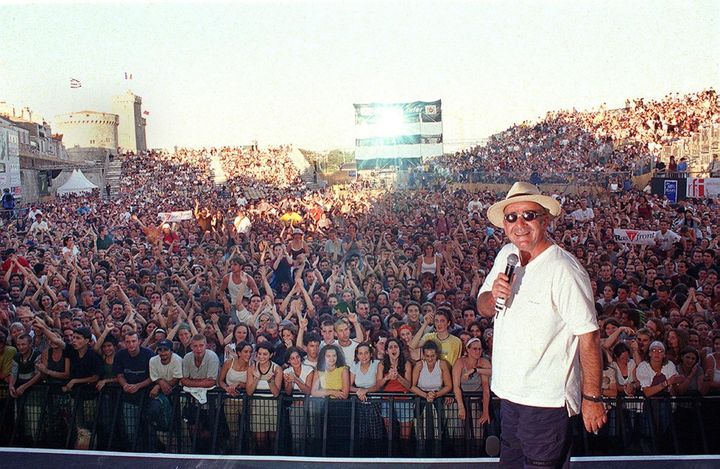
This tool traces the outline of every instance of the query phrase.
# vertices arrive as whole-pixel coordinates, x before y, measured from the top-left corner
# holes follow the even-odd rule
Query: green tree
[[[311,164],[317,162],[320,173],[332,173],[338,170],[342,164],[354,161],[354,152],[350,152],[339,149],[334,149],[327,152],[317,152],[310,150],[300,149],[301,152]]]

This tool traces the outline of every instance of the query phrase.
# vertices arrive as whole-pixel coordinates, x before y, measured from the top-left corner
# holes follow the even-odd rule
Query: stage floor
[[[355,469],[367,469],[368,465],[385,469],[410,467],[420,469],[478,467],[490,468],[497,467],[498,458],[421,459],[353,458],[306,458],[302,457],[181,455],[150,453],[125,453],[94,451],[56,450],[20,448],[1,448],[0,453],[1,466],[9,468],[62,469],[79,468],[86,469],[111,466],[118,469],[136,469],[140,467],[151,467],[155,469],[246,468],[267,468],[271,462],[273,469],[330,468],[341,467]],[[572,468],[593,469],[636,469],[640,468],[663,469],[685,468],[702,469],[717,469],[720,465],[720,455],[695,455],[685,456],[581,457],[571,459]]]

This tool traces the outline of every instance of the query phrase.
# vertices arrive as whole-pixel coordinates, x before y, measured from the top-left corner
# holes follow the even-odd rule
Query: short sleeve
[[[210,350],[205,353],[212,353],[208,365],[208,378],[216,379],[219,373],[219,360],[216,354]]]
[[[182,376],[185,377],[189,377],[190,375],[189,362],[185,356],[182,361]]]
[[[182,360],[178,355],[174,354],[171,363],[173,368],[172,373],[173,378],[177,378],[178,379],[183,377]]]
[[[485,280],[478,293],[478,296],[483,293],[492,290],[492,285],[499,274],[503,272],[507,263],[507,257],[511,254],[513,248],[512,245],[505,245],[497,255],[492,268],[485,278]]]
[[[637,367],[636,374],[636,379],[640,382],[641,388],[645,388],[651,386],[652,381],[655,374],[647,362],[643,362]]]
[[[592,332],[598,329],[591,286],[589,276],[583,268],[576,264],[563,265],[559,270],[552,287],[552,297],[558,313],[569,327],[570,331],[576,336]]]
[[[149,377],[152,382],[156,382],[159,378],[157,360],[153,359],[151,359],[149,363]]]
[[[676,366],[672,361],[668,361],[666,365],[663,366],[663,373],[665,374],[666,378],[669,378],[678,374]]]

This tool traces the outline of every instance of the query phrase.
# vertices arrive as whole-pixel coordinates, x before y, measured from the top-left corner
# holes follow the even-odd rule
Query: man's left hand
[[[583,400],[582,405],[582,415],[585,427],[588,432],[596,432],[607,423],[607,417],[604,405],[602,402],[594,402],[586,400]]]

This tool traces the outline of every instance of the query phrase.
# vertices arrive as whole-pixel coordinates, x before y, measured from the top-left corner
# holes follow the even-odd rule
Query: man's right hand
[[[512,288],[509,277],[504,273],[500,272],[498,276],[493,283],[491,291],[493,298],[495,302],[500,298],[509,298],[512,294]]]

